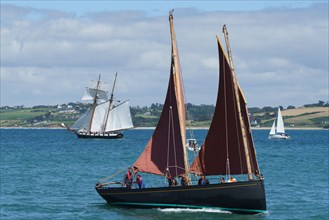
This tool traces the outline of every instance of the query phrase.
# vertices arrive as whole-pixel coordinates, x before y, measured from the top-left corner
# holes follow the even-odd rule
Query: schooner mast
[[[103,133],[106,132],[107,122],[109,117],[110,111],[111,111],[113,107],[114,97],[114,90],[116,82],[117,76],[117,72],[116,72],[114,81],[112,89],[110,98],[109,103],[109,107],[107,111],[106,118],[104,121],[103,129]]]
[[[99,74],[99,77],[97,82],[95,94],[93,98],[92,111],[90,120],[89,127],[87,131],[87,133],[90,133],[92,126],[93,119],[94,117],[94,113],[97,105],[98,93],[99,88],[100,84],[100,80],[101,74]]]

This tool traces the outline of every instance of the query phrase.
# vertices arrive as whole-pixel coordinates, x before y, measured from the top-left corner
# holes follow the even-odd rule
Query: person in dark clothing
[[[170,187],[175,186],[179,185],[178,184],[175,178],[170,175],[169,169],[167,169],[166,172],[166,177],[168,182],[168,186]]]
[[[188,186],[188,182],[186,177],[184,175],[181,179],[181,186]]]
[[[139,189],[141,188],[145,188],[144,182],[140,174],[138,174],[136,178],[135,184],[136,183],[137,184]]]
[[[127,173],[125,173],[123,181],[123,186],[127,187],[125,188],[130,188],[131,190],[133,183],[133,179],[132,168],[129,167]]]
[[[198,181],[198,185],[208,185],[209,183],[208,179],[203,175],[202,175],[200,179]]]
[[[168,185],[169,187],[176,186],[178,185],[176,179],[172,177],[168,174],[167,173],[167,177]]]
[[[198,181],[198,185],[201,185],[202,177],[203,176],[201,176]]]
[[[172,180],[172,186],[178,186],[178,183],[176,179],[172,177],[171,182]]]

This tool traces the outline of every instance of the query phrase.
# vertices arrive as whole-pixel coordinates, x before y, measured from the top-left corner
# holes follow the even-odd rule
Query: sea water
[[[140,209],[111,207],[98,195],[94,188],[97,181],[133,164],[143,150],[154,130],[130,130],[125,132],[122,139],[105,140],[79,139],[73,134],[63,129],[0,129],[1,135],[1,219],[127,219],[131,220],[140,219],[302,219],[328,219],[329,214],[328,189],[328,148],[329,134],[328,130],[289,130],[290,140],[268,140],[268,130],[254,130],[253,135],[260,168],[265,178],[265,185],[268,213],[259,215],[240,215],[215,209]],[[200,145],[204,140],[207,130],[195,130],[194,134]],[[143,176],[148,187],[156,183],[147,176]],[[114,179],[121,182],[123,173],[121,174]],[[190,158],[194,156],[190,151]]]

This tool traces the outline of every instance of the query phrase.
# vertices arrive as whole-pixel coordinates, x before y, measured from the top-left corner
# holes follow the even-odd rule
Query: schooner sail
[[[204,144],[193,164],[189,169],[185,144],[186,138],[184,98],[178,52],[175,38],[172,11],[169,15],[172,46],[172,57],[169,83],[166,98],[160,119],[154,132],[143,152],[133,165],[135,173],[144,172],[164,176],[168,171],[172,177],[188,177],[188,184],[175,187],[166,186],[162,187],[135,188],[112,186],[118,182],[105,182],[106,179],[97,183],[95,188],[102,198],[112,205],[116,205],[149,208],[156,207],[204,208],[209,207],[241,213],[257,213],[266,211],[266,202],[263,178],[261,178],[259,171],[251,135],[248,116],[242,92],[238,87],[218,38],[218,43],[220,67],[220,90],[213,121]],[[189,177],[190,171],[195,174],[215,175],[227,173],[227,154],[229,154],[229,170],[232,174],[245,173],[250,174],[248,180],[231,183],[214,183],[206,185],[194,185]],[[240,105],[239,112],[236,105]],[[227,99],[224,103],[221,99]]]
[[[80,138],[119,138],[123,137],[123,130],[128,129],[133,127],[130,111],[129,105],[129,101],[122,102],[114,106],[114,91],[117,75],[116,73],[110,98],[108,98],[107,93],[104,89],[103,83],[100,80],[100,74],[95,86],[91,87],[87,87],[86,92],[82,99],[83,100],[92,100],[93,102],[92,107],[87,111],[70,127],[68,129],[72,131]]]
[[[284,124],[280,108],[278,108],[277,121],[277,127],[275,124],[276,121],[274,119],[274,121],[271,128],[268,138],[271,139],[289,139],[290,137],[285,131]]]

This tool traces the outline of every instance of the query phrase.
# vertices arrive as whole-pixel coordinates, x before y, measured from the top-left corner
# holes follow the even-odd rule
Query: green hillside
[[[24,108],[23,106],[9,107],[10,106],[1,107],[0,112],[1,127],[58,127],[63,123],[69,126],[73,124],[86,110],[90,108],[90,104],[76,103],[71,103],[53,106],[37,106],[30,108]],[[286,127],[300,127],[323,128],[329,128],[329,106],[320,101],[320,103],[304,105],[304,107],[298,108],[290,106],[286,109],[281,108],[283,117]],[[135,127],[155,127],[162,111],[163,105],[157,103],[147,107],[148,106],[140,107],[131,107],[132,119]],[[214,109],[214,105],[194,105],[189,103],[185,106],[187,107],[187,114],[188,126],[195,127],[209,127],[213,116]],[[267,107],[269,106],[261,108],[249,108],[250,120],[252,127],[270,127],[276,117],[277,107]]]

